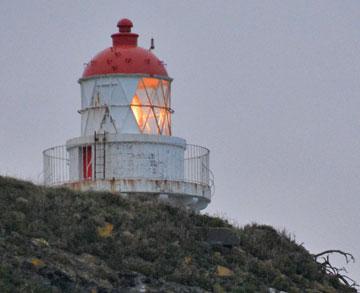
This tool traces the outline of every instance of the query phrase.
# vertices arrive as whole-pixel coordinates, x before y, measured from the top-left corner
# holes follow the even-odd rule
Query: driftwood
[[[338,267],[333,266],[330,262],[330,255],[335,253],[344,256],[346,263],[347,264],[351,262],[355,262],[355,260],[354,256],[350,253],[335,249],[333,250],[327,250],[320,253],[316,254],[313,255],[315,261],[321,265],[321,266],[327,273],[341,281],[344,284],[350,287],[355,288],[360,286],[356,283],[356,281],[346,275],[348,273],[345,267],[338,268]]]

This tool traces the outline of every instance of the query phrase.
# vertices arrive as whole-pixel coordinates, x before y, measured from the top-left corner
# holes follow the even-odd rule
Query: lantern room
[[[87,64],[80,82],[82,94],[82,107],[80,111],[82,118],[82,134],[91,134],[95,131],[106,131],[110,133],[135,133],[161,135],[171,135],[171,116],[173,112],[171,108],[170,87],[171,80],[168,75],[163,63],[153,54],[151,49],[146,50],[137,46],[138,34],[132,33],[131,29],[133,25],[129,19],[122,19],[118,23],[119,32],[112,35],[113,46],[102,51],[98,54]]]
[[[158,197],[168,200],[171,204],[178,204],[198,211],[206,207],[210,201],[213,188],[213,178],[209,166],[209,150],[197,145],[187,144],[185,139],[173,136],[171,122],[174,111],[171,106],[171,79],[168,75],[164,63],[155,56],[153,42],[148,50],[138,46],[138,34],[132,32],[133,23],[126,18],[117,22],[118,32],[111,35],[112,46],[101,51],[86,64],[83,74],[79,81],[81,92],[81,106],[79,110],[81,125],[80,136],[68,140],[65,145],[53,147],[44,151],[44,184],[49,185],[62,185],[81,190],[106,190],[126,196],[144,195]]]
[[[171,136],[171,116],[173,112],[171,108],[170,87],[171,80],[167,78],[153,77],[138,74],[138,75],[131,74],[124,76],[102,76],[94,78],[88,78],[80,80],[82,95],[81,109],[78,111],[81,115],[81,131],[82,135],[89,135],[95,132],[122,133],[133,133]]]

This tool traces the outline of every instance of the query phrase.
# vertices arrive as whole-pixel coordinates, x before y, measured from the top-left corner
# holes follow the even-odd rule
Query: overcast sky
[[[190,143],[203,145],[211,149],[211,164],[216,180],[216,194],[206,212],[223,216],[241,225],[253,222],[269,224],[294,234],[298,242],[314,253],[335,248],[352,252],[358,260],[356,264],[348,266],[352,276],[360,283],[360,198],[360,82],[360,0],[293,1],[222,1],[88,1],[30,1],[2,0],[0,7],[0,173],[37,180],[42,168],[42,150],[53,145],[64,144],[66,140],[80,134],[80,89],[77,81],[83,70],[83,64],[101,50],[111,45],[110,35],[116,31],[116,23],[120,18],[127,17],[134,21],[134,31],[140,34],[139,45],[149,48],[151,36],[155,38],[155,54],[166,63],[168,72],[174,79],[172,91],[174,135],[185,138]]]

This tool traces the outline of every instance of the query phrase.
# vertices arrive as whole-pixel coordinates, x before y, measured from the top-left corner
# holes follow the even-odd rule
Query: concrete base
[[[76,190],[87,191],[91,190],[100,191],[109,191],[126,196],[147,195],[153,195],[162,200],[167,201],[171,204],[185,207],[197,211],[204,209],[210,203],[211,191],[209,186],[195,183],[181,181],[161,180],[129,179],[115,179],[111,180],[94,180],[71,182],[64,184],[66,186]]]

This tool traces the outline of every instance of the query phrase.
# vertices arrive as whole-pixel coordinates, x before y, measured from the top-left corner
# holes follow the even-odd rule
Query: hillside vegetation
[[[308,251],[284,233],[280,233],[269,226],[252,224],[241,228],[233,227],[223,219],[196,214],[149,199],[128,199],[106,192],[77,192],[62,188],[46,188],[10,178],[0,177],[0,292],[222,292],[276,292],[280,290],[288,292],[357,292],[352,288],[341,284],[338,279],[327,274]],[[209,233],[220,228],[230,235],[230,244],[220,241],[209,240]]]

